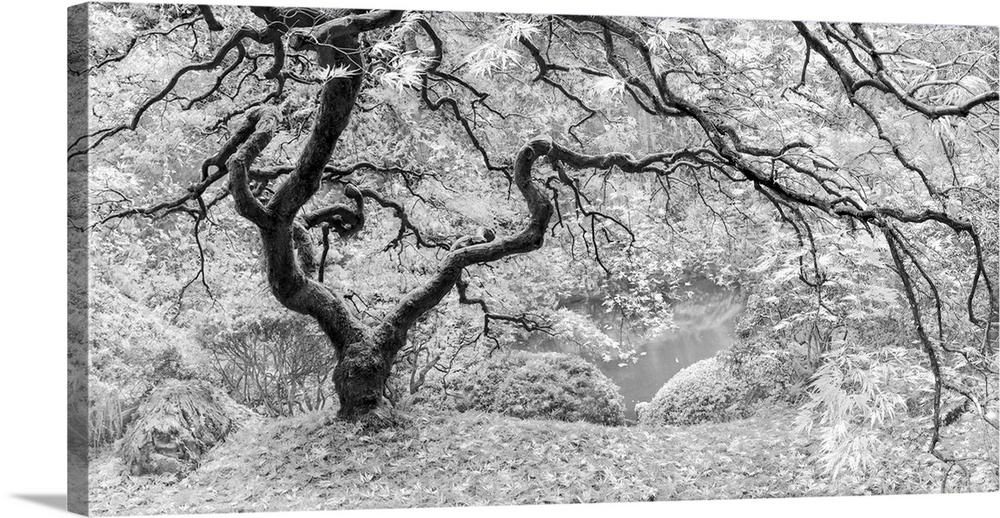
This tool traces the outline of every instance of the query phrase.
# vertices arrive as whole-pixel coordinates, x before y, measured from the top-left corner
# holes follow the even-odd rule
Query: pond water
[[[742,299],[737,293],[720,288],[708,281],[692,283],[693,296],[674,305],[674,320],[677,328],[650,340],[640,343],[636,348],[639,357],[636,363],[628,363],[622,368],[617,361],[599,365],[602,371],[618,384],[625,400],[626,414],[629,419],[636,419],[635,404],[639,402],[650,401],[657,391],[674,375],[682,369],[698,361],[712,356],[717,352],[731,345],[735,336],[734,331],[737,318],[744,308]]]
[[[636,420],[635,403],[650,401],[657,391],[674,375],[682,369],[700,360],[710,357],[734,343],[736,321],[744,308],[744,302],[738,292],[722,288],[706,279],[690,280],[691,297],[674,304],[674,321],[677,327],[652,339],[643,340],[635,335],[611,337],[635,345],[638,356],[636,363],[628,362],[622,367],[618,360],[599,364],[600,369],[620,387],[624,399],[627,419]],[[570,309],[587,313],[599,323],[608,318],[600,305],[591,303],[566,304]]]

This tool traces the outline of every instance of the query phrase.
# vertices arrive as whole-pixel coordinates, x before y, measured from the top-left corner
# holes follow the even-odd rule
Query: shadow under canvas
[[[67,498],[66,494],[56,494],[11,494],[12,497],[38,504],[42,506],[62,510],[66,509]]]

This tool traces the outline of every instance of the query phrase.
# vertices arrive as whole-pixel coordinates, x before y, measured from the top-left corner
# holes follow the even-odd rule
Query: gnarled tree
[[[362,417],[380,404],[387,378],[415,323],[455,290],[459,301],[482,308],[486,328],[495,321],[535,331],[547,325],[531,315],[493,312],[487,300],[471,296],[463,271],[541,249],[551,237],[574,251],[581,242],[594,263],[611,277],[610,253],[624,257],[641,248],[635,220],[625,217],[607,186],[630,183],[668,214],[647,219],[643,232],[674,233],[671,195],[699,202],[706,227],[720,222],[731,243],[775,222],[790,230],[796,277],[810,295],[815,327],[844,315],[833,261],[839,247],[832,234],[849,241],[861,233],[885,249],[884,261],[909,309],[914,337],[934,377],[932,452],[937,454],[944,393],[956,395],[978,410],[995,404],[998,294],[996,254],[997,31],[973,27],[905,27],[840,23],[685,21],[581,15],[512,15],[202,6],[177,9],[119,50],[95,49],[89,74],[152,56],[142,43],[155,39],[204,59],[183,66],[133,106],[128,122],[105,125],[71,143],[70,156],[94,152],[140,127],[155,105],[176,113],[217,103],[204,129],[221,147],[201,164],[199,179],[175,196],[140,204],[122,192],[105,190],[98,225],[138,216],[191,215],[195,238],[221,201],[231,198],[237,212],[258,229],[270,291],[283,306],[316,319],[338,354],[335,381],[343,418]],[[342,246],[366,226],[365,199],[391,212],[399,227],[385,249],[412,247],[433,254],[434,265],[411,287],[372,315],[363,315],[337,284],[324,277],[331,248]],[[423,229],[411,208],[441,209],[446,203],[427,199],[420,186],[434,180],[454,195],[463,189],[462,175],[474,175],[493,187],[498,204],[516,188],[519,217],[500,218],[498,226],[460,224],[450,234]],[[371,133],[420,139],[417,151],[394,155],[400,142],[382,142],[383,157],[339,151],[352,121],[372,126]],[[351,202],[330,204],[326,200],[340,185]],[[390,196],[388,185],[400,185],[410,207]],[[440,146],[452,146],[447,158],[433,155]],[[996,428],[996,418],[981,410],[981,418]],[[200,253],[199,278],[204,282],[204,253]],[[201,72],[201,84],[182,81]],[[443,145],[436,132],[452,132]]]

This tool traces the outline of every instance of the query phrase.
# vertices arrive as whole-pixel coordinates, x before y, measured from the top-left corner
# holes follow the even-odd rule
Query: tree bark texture
[[[293,47],[316,50],[320,63],[345,72],[328,80],[321,89],[319,105],[312,130],[294,169],[265,205],[251,193],[247,176],[250,166],[272,138],[277,123],[274,108],[261,107],[248,113],[235,138],[244,139],[239,148],[226,162],[230,175],[230,187],[238,212],[259,228],[266,265],[267,280],[272,293],[279,302],[289,309],[313,317],[330,340],[337,354],[338,363],[334,371],[334,382],[341,404],[339,415],[352,419],[378,406],[393,357],[384,354],[385,346],[377,343],[372,334],[350,311],[340,295],[310,277],[304,269],[296,244],[296,217],[302,207],[319,189],[323,171],[341,134],[348,124],[364,73],[357,35],[361,29],[351,28],[352,20],[362,18],[373,29],[378,21],[388,24],[398,20],[398,13],[378,11],[362,17],[348,16],[325,22],[305,33],[289,36]],[[297,20],[292,26],[305,25],[307,21]],[[325,27],[335,21],[333,30]]]
[[[385,10],[328,20],[304,32],[291,33],[288,44],[295,50],[315,50],[321,64],[342,71],[324,84],[314,125],[294,170],[265,204],[256,198],[249,187],[248,170],[273,137],[277,122],[275,110],[266,106],[251,110],[231,141],[224,161],[230,175],[230,187],[238,212],[259,227],[269,286],[276,299],[288,309],[313,317],[330,340],[339,360],[332,376],[340,402],[339,417],[353,419],[364,415],[380,405],[394,358],[405,344],[410,327],[452,291],[464,268],[540,248],[554,208],[535,183],[530,172],[537,159],[553,150],[553,144],[545,139],[533,140],[521,148],[513,164],[513,180],[529,208],[525,224],[520,233],[495,239],[474,239],[455,247],[444,257],[430,280],[404,296],[376,327],[365,326],[350,310],[340,294],[311,277],[308,268],[313,258],[302,257],[300,208],[319,190],[323,171],[342,132],[347,126],[364,74],[357,36],[361,32],[397,22],[400,14]]]

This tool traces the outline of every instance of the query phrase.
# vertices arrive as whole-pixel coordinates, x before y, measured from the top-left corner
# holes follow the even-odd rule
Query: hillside
[[[297,510],[633,501],[680,499],[744,498],[926,492],[937,490],[939,465],[929,455],[900,449],[888,452],[882,469],[863,480],[846,476],[833,483],[809,457],[815,446],[792,431],[792,410],[771,409],[752,418],[733,422],[682,427],[609,427],[580,423],[516,419],[485,413],[448,414],[415,412],[400,426],[368,434],[360,426],[331,419],[332,413],[315,413],[288,419],[260,421],[247,426],[210,454],[201,468],[182,481],[124,476],[119,463],[107,453],[93,464],[92,512],[134,514]],[[979,490],[996,490],[996,480],[972,480]]]

